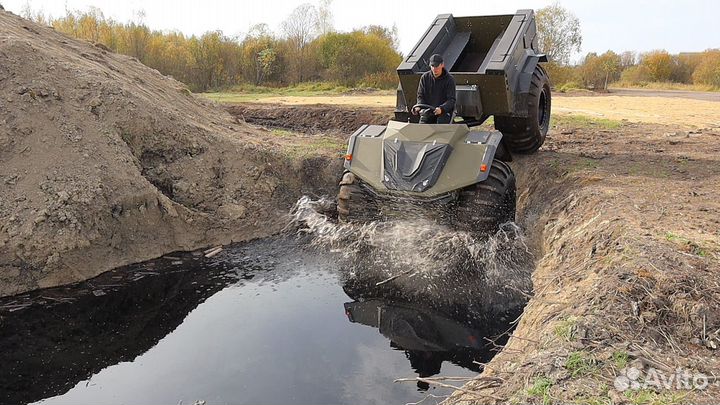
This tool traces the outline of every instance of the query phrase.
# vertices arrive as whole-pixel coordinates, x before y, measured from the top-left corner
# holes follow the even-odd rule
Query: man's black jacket
[[[427,104],[436,107],[440,107],[443,113],[452,114],[455,106],[456,98],[456,86],[454,78],[443,68],[442,74],[436,78],[431,71],[425,72],[421,77],[417,92],[417,103],[422,104]]]

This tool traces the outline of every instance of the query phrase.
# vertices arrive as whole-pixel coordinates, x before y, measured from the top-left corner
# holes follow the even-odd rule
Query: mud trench
[[[515,224],[504,224],[496,233],[478,239],[419,220],[341,227],[305,208],[334,195],[347,137],[363,124],[384,124],[393,111],[337,105],[363,101],[377,107],[376,97],[304,97],[304,101],[336,104],[297,107],[270,105],[219,106],[191,93],[186,86],[128,57],[105,50],[6,12],[0,12],[2,67],[0,125],[0,313],[0,403],[240,403],[377,403],[438,402],[451,392],[439,389],[438,381],[465,388],[449,400],[476,403],[716,403],[720,397],[720,286],[717,281],[720,268],[720,125],[715,104],[684,101],[670,105],[664,98],[554,97],[551,133],[538,153],[511,162],[518,182],[518,209]],[[679,374],[705,378],[709,385],[648,386],[660,371],[665,382]],[[224,251],[205,259],[202,249],[222,244]],[[279,221],[304,194],[292,216]],[[419,376],[453,376],[443,381]]]
[[[421,381],[393,383],[398,378],[454,377],[472,379],[506,342],[532,289],[529,280],[537,248],[521,222],[504,224],[498,232],[482,240],[419,220],[368,224],[360,226],[336,224],[312,208],[318,201],[304,196],[287,217],[288,226],[282,235],[259,241],[228,246],[219,254],[206,260],[202,251],[171,254],[159,259],[115,270],[83,283],[16,296],[0,302],[1,313],[0,344],[6,366],[2,372],[1,403],[173,403],[203,400],[213,403],[403,403],[421,400],[429,395],[445,398],[453,391]],[[398,278],[379,287],[374,284],[394,276]],[[521,188],[519,195],[527,196],[529,191]],[[520,210],[531,201],[526,196]]]
[[[269,128],[276,128],[307,133],[321,133],[335,134],[342,137],[347,137],[361,126],[368,124],[384,125],[392,115],[391,110],[368,107],[359,107],[353,108],[322,105],[312,106],[289,106],[258,104],[226,105],[226,110],[238,120],[252,124]]]
[[[0,347],[4,358],[0,403],[71,403],[192,403],[200,399],[212,403],[402,403],[419,400],[428,395],[448,396],[452,392],[420,381],[393,383],[396,378],[447,376],[473,378],[507,338],[503,336],[522,309],[527,262],[530,258],[523,234],[513,223],[486,240],[474,240],[463,234],[434,228],[424,223],[378,223],[360,227],[337,225],[310,208],[311,199],[302,198],[291,214],[285,233],[272,238],[229,246],[213,258],[205,258],[202,251],[171,254],[159,259],[114,270],[83,283],[14,296],[0,301]],[[416,268],[418,274],[406,274],[378,290],[375,280]],[[488,290],[487,283],[501,273],[503,283]],[[407,253],[421,243],[425,243],[419,252]]]
[[[3,312],[0,345],[4,353],[12,353],[3,372],[2,403],[129,403],[195,401],[246,403],[402,403],[421,400],[431,394],[443,399],[453,391],[421,381],[392,383],[398,378],[450,376],[469,379],[477,375],[505,342],[531,290],[529,282],[534,250],[521,226],[508,222],[495,234],[479,239],[420,220],[341,226],[313,209],[319,200],[304,196],[288,215],[285,233],[273,238],[227,247],[222,253],[207,260],[201,252],[179,253],[106,273],[84,283],[17,296],[0,303]],[[310,132],[329,131],[334,122],[323,121],[322,116],[338,116],[347,111],[311,108],[309,113],[296,108],[293,117],[309,117],[307,122],[292,121],[291,129],[301,127]],[[168,376],[159,384],[154,375]],[[376,283],[398,277],[377,287]],[[258,112],[245,112],[245,118]]]
[[[716,197],[720,184],[718,126],[689,128],[676,125],[629,122],[602,122],[555,115],[545,144],[538,153],[528,156],[515,156],[511,166],[517,177],[518,198],[516,220],[530,257],[521,271],[522,289],[513,284],[510,289],[528,303],[506,336],[507,342],[494,348],[497,352],[477,380],[470,381],[452,395],[448,403],[537,403],[560,402],[602,403],[675,403],[679,400],[715,403],[720,396],[720,366],[715,351],[720,345],[720,289],[716,283],[720,260],[720,221],[714,213],[720,211],[720,204]],[[291,111],[302,116],[315,108],[330,108],[341,116],[343,108],[314,106],[306,110],[300,107],[246,105],[246,117],[269,110]],[[711,384],[698,386],[683,376],[673,387],[652,385],[654,376],[672,377],[677,370]],[[622,384],[629,369],[638,384],[629,388]],[[323,126],[324,130],[346,138],[353,130],[338,132],[332,125]],[[387,118],[377,120],[352,124],[384,123]],[[456,263],[461,254],[445,259]],[[390,259],[407,260],[407,255]]]
[[[542,403],[546,398],[526,393],[536,379],[546,378],[581,400],[601,392],[606,381],[581,380],[572,375],[564,360],[574,353],[588,353],[597,366],[617,352],[620,342],[632,358],[636,346],[658,339],[675,318],[670,314],[654,323],[645,320],[648,339],[632,341],[634,314],[626,310],[634,299],[642,309],[661,304],[640,297],[641,289],[681,291],[679,284],[652,285],[623,266],[611,267],[630,250],[642,251],[633,267],[650,257],[680,266],[684,256],[647,238],[627,238],[627,230],[636,226],[602,194],[599,175],[584,171],[594,160],[633,161],[632,155],[573,149],[595,135],[576,130],[571,140],[558,133],[538,155],[516,157],[511,165],[517,177],[517,221],[503,225],[496,233],[480,238],[436,226],[422,219],[342,226],[315,211],[314,206],[330,203],[333,196],[301,198],[285,219],[285,231],[276,237],[228,246],[210,259],[200,251],[171,254],[152,261],[121,268],[79,284],[0,299],[0,349],[3,354],[0,403],[191,403],[202,400],[210,403],[392,403],[456,401],[493,402],[499,398]],[[347,137],[353,130],[339,131],[315,112],[341,114],[346,111],[327,107],[291,108],[288,117],[312,117],[302,123],[272,120],[272,127]],[[263,108],[243,107],[243,119],[265,127],[271,125],[248,117],[263,115]],[[446,383],[467,389],[464,393],[438,386],[432,377],[454,377]],[[720,326],[716,317],[705,316],[708,329]],[[698,258],[691,263],[701,272],[709,265]],[[707,281],[697,274],[685,273],[699,284]],[[697,329],[681,332],[693,337]],[[714,167],[697,160],[698,167]],[[653,170],[663,169],[659,160]]]

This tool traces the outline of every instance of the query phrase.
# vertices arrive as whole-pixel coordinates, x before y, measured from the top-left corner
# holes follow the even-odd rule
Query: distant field
[[[648,97],[615,95],[567,96],[557,94],[553,99],[553,114],[574,115],[608,120],[683,126],[689,128],[720,127],[720,104],[715,101],[698,100],[683,98],[655,96]],[[203,95],[218,102],[233,103],[245,103],[250,102],[287,105],[314,105],[318,104],[329,105],[386,108],[395,107],[395,95],[393,91],[380,91],[367,94],[338,93],[334,94],[316,94],[309,91],[289,91],[282,94],[267,93],[257,94],[209,93]]]
[[[213,92],[201,93],[202,96],[218,102],[229,103],[259,102],[268,99],[273,99],[285,97],[294,97],[345,96],[351,95],[356,96],[364,94],[383,95],[387,95],[394,94],[394,90],[360,89],[354,89],[330,83],[303,83],[290,87],[276,87],[250,86],[246,85],[237,87],[228,91],[220,92]]]

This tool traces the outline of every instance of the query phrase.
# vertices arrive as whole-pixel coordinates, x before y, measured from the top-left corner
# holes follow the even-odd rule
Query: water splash
[[[487,235],[473,235],[467,232],[454,230],[420,217],[403,220],[381,221],[365,223],[337,223],[324,214],[335,202],[328,199],[315,200],[302,196],[290,213],[291,219],[289,228],[306,238],[311,247],[340,253],[344,259],[338,266],[348,283],[366,294],[401,294],[404,298],[426,299],[453,305],[473,305],[505,307],[523,304],[531,288],[530,275],[533,259],[521,228],[512,222],[503,224],[496,233]]]

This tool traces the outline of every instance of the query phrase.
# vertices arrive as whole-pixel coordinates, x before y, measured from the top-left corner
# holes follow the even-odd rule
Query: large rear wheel
[[[551,102],[551,93],[548,75],[541,66],[537,64],[532,76],[528,98],[528,117],[494,116],[495,128],[503,133],[505,142],[513,153],[528,154],[533,153],[541,147],[545,140],[550,124]]]
[[[456,229],[482,233],[495,232],[502,223],[514,221],[516,208],[516,190],[515,177],[509,165],[499,160],[494,160],[492,164],[488,178],[484,181],[473,185],[461,190],[457,204],[454,224]]]

